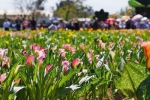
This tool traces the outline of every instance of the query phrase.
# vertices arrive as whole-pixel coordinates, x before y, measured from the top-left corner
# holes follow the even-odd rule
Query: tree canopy
[[[58,17],[60,17],[68,21],[69,20],[74,19],[72,18],[76,18],[83,17],[81,18],[85,17],[83,18],[88,17],[89,17],[93,10],[92,11],[92,7],[88,6],[84,6],[83,4],[84,0],[61,0],[59,4],[55,4],[57,5],[57,9],[54,11],[54,15]]]

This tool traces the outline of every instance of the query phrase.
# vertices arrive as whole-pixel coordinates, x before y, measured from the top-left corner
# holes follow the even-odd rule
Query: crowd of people
[[[71,21],[68,23],[64,23],[63,21],[57,22],[53,22],[49,27],[50,30],[56,30],[60,28],[62,28],[68,30],[68,29],[73,30],[79,30],[80,28],[85,29],[85,28],[88,29],[92,28],[93,30],[102,29],[102,30],[105,29],[117,29],[115,30],[120,29],[150,29],[150,21],[148,19],[143,21],[137,20],[138,21],[133,21],[131,17],[129,20],[125,21],[126,20],[115,21],[115,20],[111,22],[101,21],[100,21],[96,18],[95,20],[89,21],[80,22],[77,20]]]
[[[63,21],[63,20],[56,21],[52,21],[47,27],[50,31],[55,30],[61,29],[70,30],[75,30],[77,31],[81,29],[81,28],[83,29],[88,28],[86,29],[90,29],[92,28],[93,30],[102,29],[150,29],[150,21],[148,19],[143,21],[133,21],[130,19],[127,21],[122,20],[118,21],[114,21],[116,20],[110,22],[104,21],[100,21],[96,18],[93,20],[89,21],[79,22],[78,20],[74,20],[69,22],[68,23]],[[9,31],[10,29],[10,28],[14,31],[18,31],[27,29],[27,28],[32,30],[36,30],[37,28],[37,24],[35,19],[33,18],[29,21],[30,20],[25,20],[25,18],[21,19],[18,17],[17,19],[10,22],[11,21],[6,20],[3,24],[3,26],[6,31]],[[44,22],[41,22],[39,27],[44,27]]]
[[[30,21],[25,19],[26,18],[20,19],[19,17],[15,20],[11,20],[11,21],[7,19],[4,21],[3,26],[5,30],[5,31],[9,31],[11,29],[13,31],[17,31],[24,30],[28,28],[30,28],[32,30],[36,30],[36,21],[33,17],[31,21],[30,19]]]

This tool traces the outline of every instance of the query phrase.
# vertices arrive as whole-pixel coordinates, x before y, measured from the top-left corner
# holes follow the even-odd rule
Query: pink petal
[[[46,72],[50,71],[48,70],[51,69],[53,65],[51,64],[49,65],[47,65],[46,68]]]
[[[78,59],[74,59],[72,62],[72,65],[75,70],[76,68],[80,63],[80,59],[76,58]]]
[[[26,63],[27,65],[31,65],[34,61],[34,56],[32,54],[30,57],[29,55],[26,59]]]
[[[19,78],[13,82],[15,83],[13,84],[16,84],[20,82],[21,78]]]
[[[7,73],[3,73],[2,75],[1,73],[0,79],[0,83],[1,83],[5,80],[6,74]]]

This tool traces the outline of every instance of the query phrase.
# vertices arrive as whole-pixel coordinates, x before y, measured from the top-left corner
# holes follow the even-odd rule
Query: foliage
[[[30,11],[31,13],[32,15],[33,13],[32,17],[33,15],[34,17],[34,13],[36,13],[36,10],[44,10],[44,3],[47,1],[45,0],[14,0],[14,4],[15,8],[19,9],[22,13],[22,16],[25,17],[26,17],[26,16]]]
[[[83,0],[63,0],[62,2],[61,0],[59,4],[57,4],[57,8],[54,12],[54,16],[60,17],[64,19],[64,20],[68,20],[67,21],[72,19],[74,18],[78,18],[82,17],[84,18],[89,17],[92,11],[93,11],[92,8],[93,7],[88,6],[84,6],[83,4]]]
[[[19,33],[0,31],[0,48],[1,46],[0,53],[0,100],[51,100],[52,98],[55,100],[59,99],[62,100],[77,100],[81,99],[86,100],[93,100],[97,99],[101,100],[106,99],[113,99],[118,96],[120,96],[124,99],[138,98],[140,100],[149,100],[149,72],[145,71],[145,66],[146,60],[144,57],[144,53],[141,44],[145,41],[149,40],[150,32],[149,30],[102,30],[93,31],[92,29],[86,30],[88,29],[77,31],[66,31],[62,30],[56,31],[48,31],[44,29],[35,31],[23,31],[23,33]]]

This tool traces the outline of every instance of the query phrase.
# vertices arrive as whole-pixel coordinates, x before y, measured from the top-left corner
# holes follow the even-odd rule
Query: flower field
[[[27,31],[19,33],[10,32],[6,32],[0,31],[0,96],[0,100],[130,100],[128,99],[137,100],[150,100],[150,78],[149,74],[150,66],[150,42],[145,42],[150,40],[150,30],[117,30],[103,31],[99,30],[95,31],[89,30],[80,30],[79,32],[73,31],[65,31],[61,30],[57,31],[49,32],[43,29],[36,31]]]

